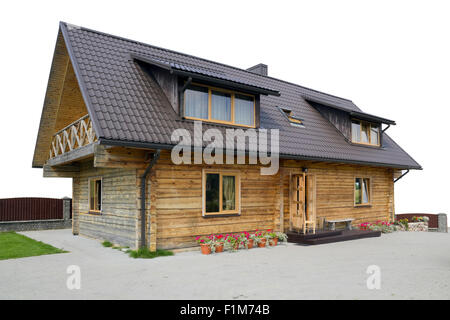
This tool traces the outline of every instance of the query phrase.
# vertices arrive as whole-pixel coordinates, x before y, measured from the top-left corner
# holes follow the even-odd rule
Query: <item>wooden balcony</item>
[[[51,159],[64,154],[67,152],[74,150],[93,143],[93,142],[97,141],[97,137],[92,126],[92,123],[89,115],[86,115],[81,118],[67,126],[58,132],[53,136],[49,154],[49,159]]]

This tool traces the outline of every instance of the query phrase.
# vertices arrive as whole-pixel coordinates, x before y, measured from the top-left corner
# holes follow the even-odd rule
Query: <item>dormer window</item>
[[[280,109],[287,118],[292,126],[295,126],[304,127],[303,122],[303,120],[299,118],[294,116],[292,110],[290,109],[284,108],[280,108]]]
[[[354,119],[352,121],[352,142],[354,143],[378,146],[380,145],[380,125],[378,124],[368,122]]]
[[[255,127],[255,96],[243,93],[197,84],[193,84],[188,86],[184,93],[184,112],[185,118],[204,121],[250,127]]]

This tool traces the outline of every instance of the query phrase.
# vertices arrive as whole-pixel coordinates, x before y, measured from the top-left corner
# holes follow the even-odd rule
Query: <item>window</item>
[[[364,144],[373,145],[380,146],[379,128],[380,128],[378,124],[373,124],[368,122],[357,120],[352,120],[352,142],[357,143]]]
[[[211,119],[220,121],[231,122],[231,94],[223,92],[217,91],[211,91]]]
[[[238,173],[229,171],[222,171],[206,170],[203,174],[203,215],[230,214],[239,214],[240,182]]]
[[[102,179],[100,178],[93,178],[89,180],[89,211],[96,212],[101,212],[102,200]]]
[[[208,88],[196,86],[192,86],[185,90],[185,112],[187,116],[200,119],[208,119],[208,108],[209,102]]]
[[[304,127],[303,122],[303,120],[297,117],[294,117],[292,111],[293,110],[282,108],[280,108],[280,109],[287,118],[292,126]]]
[[[354,200],[354,202],[355,206],[362,205],[369,205],[370,203],[371,193],[370,178],[355,178]]]
[[[254,126],[254,97],[246,95],[235,94],[235,122],[239,124],[250,126]]]
[[[254,96],[222,89],[209,87],[202,85],[197,84],[188,86],[184,95],[184,110],[186,118],[214,122],[250,127],[255,127],[255,98]]]

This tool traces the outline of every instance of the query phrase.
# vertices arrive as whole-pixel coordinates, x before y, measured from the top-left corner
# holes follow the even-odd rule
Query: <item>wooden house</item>
[[[167,249],[194,246],[194,236],[266,229],[311,231],[323,227],[324,221],[350,219],[354,225],[367,221],[392,220],[394,215],[394,181],[399,178],[404,170],[421,169],[420,165],[401,148],[385,132],[394,121],[363,112],[351,101],[267,76],[267,65],[260,64],[245,70],[61,22],[59,28],[32,165],[42,169],[45,177],[71,178],[73,182],[73,233],[104,240],[131,247],[148,246],[152,249]],[[203,133],[208,129],[279,130],[279,170],[273,175],[261,175],[261,163],[209,164],[205,162],[174,164],[170,152],[176,144],[171,137],[174,131],[181,128],[193,134],[196,121],[201,121]],[[249,159],[249,149],[243,151],[245,160]],[[201,140],[199,151],[208,144]]]

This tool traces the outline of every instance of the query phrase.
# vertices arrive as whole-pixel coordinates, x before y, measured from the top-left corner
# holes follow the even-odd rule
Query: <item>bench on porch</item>
[[[345,223],[346,225],[346,230],[351,230],[352,228],[351,224],[354,219],[352,218],[344,218],[346,219],[330,220],[326,220],[326,224],[329,230],[336,230],[335,225],[336,227],[336,223]]]

